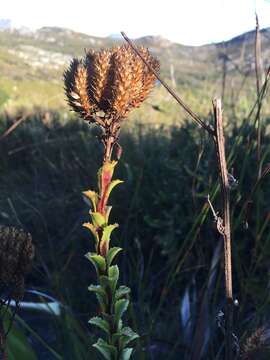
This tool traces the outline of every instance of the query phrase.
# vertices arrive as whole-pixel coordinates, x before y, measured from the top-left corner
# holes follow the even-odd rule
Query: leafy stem
[[[120,180],[112,180],[114,171],[117,161],[112,160],[104,160],[102,167],[98,172],[98,193],[91,190],[85,191],[84,194],[90,201],[91,206],[90,215],[90,222],[83,224],[94,236],[96,252],[86,254],[87,259],[93,264],[97,275],[98,285],[90,285],[89,290],[95,293],[100,307],[100,316],[93,317],[89,322],[99,328],[105,335],[105,339],[101,338],[93,345],[103,356],[107,360],[130,360],[133,349],[127,345],[139,336],[129,327],[124,327],[122,318],[129,305],[129,301],[128,297],[130,292],[129,288],[125,286],[118,286],[119,276],[119,269],[117,265],[112,265],[117,255],[122,249],[119,247],[110,247],[110,240],[112,231],[119,226],[116,224],[109,224],[109,217],[112,207],[108,205],[109,197],[113,188],[123,182]]]

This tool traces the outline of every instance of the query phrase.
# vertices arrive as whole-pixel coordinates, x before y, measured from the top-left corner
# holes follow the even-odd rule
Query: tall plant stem
[[[110,161],[111,159],[112,154],[113,146],[115,142],[115,138],[113,136],[109,136],[104,142],[104,150],[103,163],[107,162],[105,161]]]
[[[255,67],[256,81],[257,97],[259,100],[261,85],[262,68],[261,63],[261,40],[259,22],[257,14],[255,14],[256,18],[255,47]],[[259,102],[258,101],[257,120],[257,173],[257,179],[259,179],[261,175],[261,122],[261,117],[260,115],[261,111],[261,106]]]
[[[226,360],[232,360],[233,358],[232,342],[233,322],[233,300],[232,277],[232,262],[231,239],[230,212],[230,206],[228,173],[225,152],[225,142],[223,128],[222,108],[220,99],[215,99],[213,102],[214,115],[215,121],[215,139],[216,151],[219,165],[220,175],[220,182],[223,204],[223,219],[222,227],[217,229],[223,237],[224,243],[225,278],[226,305],[225,318],[225,343]]]

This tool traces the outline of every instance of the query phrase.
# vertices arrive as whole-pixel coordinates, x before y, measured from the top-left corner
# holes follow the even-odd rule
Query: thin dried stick
[[[230,213],[229,188],[228,174],[225,153],[225,143],[224,139],[222,115],[221,100],[217,99],[213,101],[214,114],[215,118],[215,128],[213,128],[202,121],[178,96],[157,73],[143,57],[138,50],[124,32],[120,32],[127,42],[165,88],[174,98],[183,109],[205,130],[209,133],[215,142],[220,172],[220,181],[223,200],[223,218],[217,216],[216,222],[217,224],[217,229],[222,236],[224,241],[225,274],[226,307],[226,318],[225,341],[226,360],[232,360],[233,358],[232,344],[233,326],[233,302],[232,279],[232,267],[231,244]]]
[[[256,20],[255,45],[255,66],[256,80],[257,96],[259,96],[261,85],[262,68],[261,59],[261,39],[259,23],[258,17],[256,12],[255,14]]]
[[[223,54],[222,52],[219,56],[222,61],[222,80],[221,97],[222,101],[224,102],[226,88],[227,82],[227,72],[229,58],[226,53],[226,49],[224,46]]]
[[[255,12],[256,20],[256,25],[255,46],[255,68],[256,78],[257,98],[259,99],[260,95],[261,83],[262,70],[261,61],[261,40],[259,22],[257,14]],[[260,111],[261,109],[260,102],[258,102],[257,121],[257,165],[258,169],[257,178],[259,179],[261,175],[261,122]]]
[[[220,173],[220,180],[223,202],[223,212],[222,216],[223,224],[222,222],[223,228],[219,227],[218,231],[220,232],[223,237],[224,243],[225,276],[226,307],[226,315],[225,319],[226,323],[225,334],[225,342],[226,360],[232,360],[233,358],[232,340],[233,326],[233,300],[232,277],[232,265],[231,242],[230,213],[229,185],[226,159],[225,152],[225,142],[224,138],[223,125],[221,100],[216,98],[213,102],[214,115],[215,121],[215,141]]]
[[[121,33],[123,37],[131,47],[134,51],[141,59],[144,63],[146,65],[159,81],[173,97],[178,103],[193,119],[195,121],[211,135],[213,136],[214,135],[214,131],[212,127],[207,124],[201,119],[200,119],[198,115],[193,112],[189,107],[169,86],[159,75],[152,67],[144,58],[136,47],[123,31]]]
[[[264,82],[260,90],[259,97],[257,97],[255,102],[252,107],[246,119],[250,119],[252,115],[256,108],[257,106],[257,113],[255,117],[255,122],[257,121],[258,111],[260,111],[262,106],[262,103],[266,95],[268,87],[268,85],[270,77],[270,66],[269,66],[266,72]]]
[[[27,119],[28,116],[26,115],[21,117],[18,120],[10,126],[0,137],[0,141],[7,137],[10,133],[16,129],[23,121]]]

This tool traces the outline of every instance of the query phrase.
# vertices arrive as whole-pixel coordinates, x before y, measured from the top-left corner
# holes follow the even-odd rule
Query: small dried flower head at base
[[[106,139],[110,138],[117,139],[119,132],[122,120],[126,118],[131,110],[140,106],[149,94],[155,83],[155,76],[130,47],[125,45],[119,47],[97,51],[89,51],[82,60],[73,59],[69,67],[64,73],[65,91],[69,104],[75,112],[79,113],[82,118],[98,125],[103,129]],[[149,52],[146,48],[140,46],[139,51],[148,63],[158,72],[159,70],[159,62]]]
[[[246,340],[242,347],[241,355],[240,358],[244,360],[261,360],[265,359],[265,360],[270,358],[270,328],[261,327],[257,329],[246,339]]]
[[[33,257],[34,257],[34,247],[32,243],[32,238],[30,234],[12,227],[0,226],[0,287],[1,295],[5,294],[8,298],[12,298],[18,301],[21,300],[24,292],[24,282],[26,274],[30,271]]]

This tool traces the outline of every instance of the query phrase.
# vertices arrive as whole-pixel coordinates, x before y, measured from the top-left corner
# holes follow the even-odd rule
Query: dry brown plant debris
[[[12,227],[0,226],[0,278],[1,292],[4,292],[8,298],[12,298],[18,301],[22,298],[24,291],[24,280],[26,275],[30,270],[32,261],[34,254],[34,247],[32,243],[32,238],[30,234]]]
[[[242,345],[241,359],[246,360],[258,360],[267,359],[269,358],[270,350],[270,330],[263,327],[260,327],[252,334],[247,338],[243,346]]]

